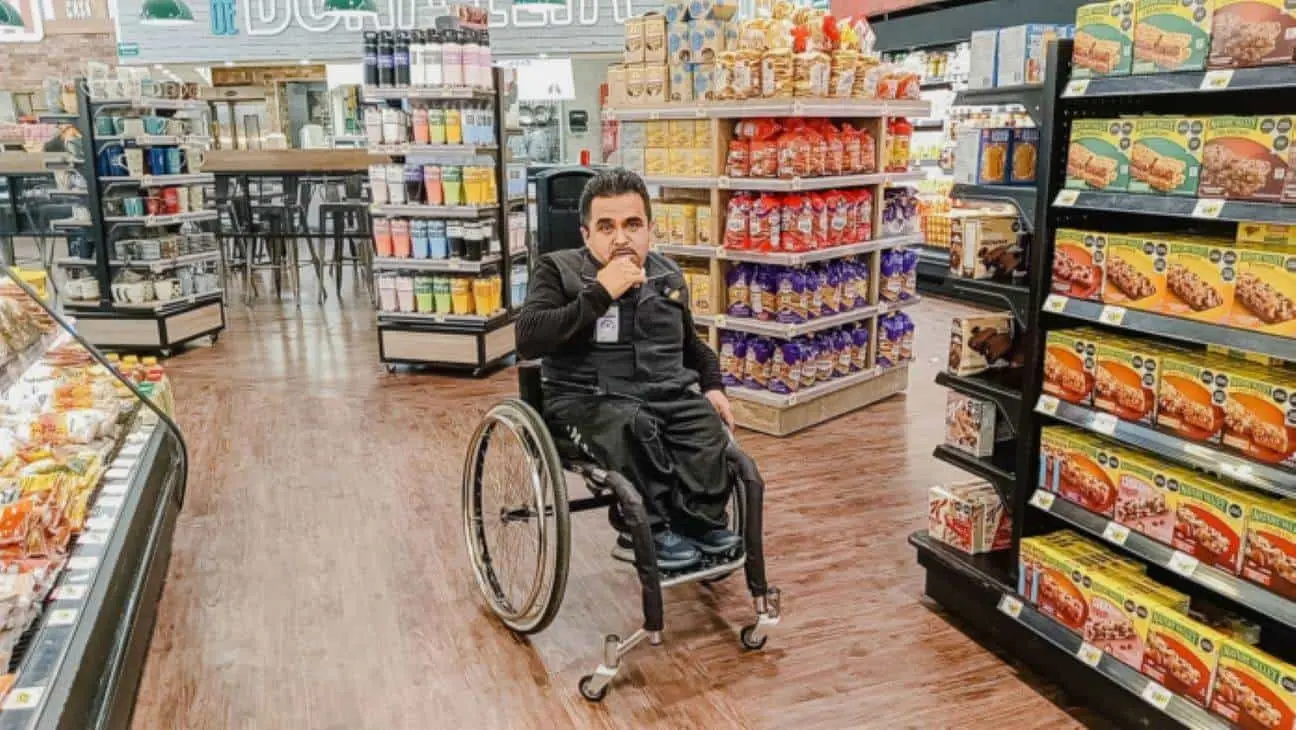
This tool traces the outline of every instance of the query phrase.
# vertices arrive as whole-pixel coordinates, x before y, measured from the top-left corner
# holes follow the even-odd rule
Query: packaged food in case
[[[1080,78],[1131,74],[1134,40],[1134,3],[1129,0],[1113,0],[1083,5],[1077,8],[1072,77]]]
[[[978,457],[989,457],[994,453],[996,407],[993,402],[974,398],[952,391],[947,394],[944,443]]]
[[[1013,316],[1007,312],[991,314],[957,317],[953,319],[947,370],[956,375],[974,375],[991,369],[1008,367],[1012,362],[1015,339],[1015,329]]]
[[[1039,158],[1039,148],[1040,134],[1038,128],[1013,128],[1010,151],[1010,163],[1008,167],[1008,183],[1014,185],[1033,185],[1036,181],[1037,162]]]
[[[969,554],[978,554],[1007,549],[1011,543],[1011,521],[992,485],[980,480],[930,487],[928,495],[928,532],[931,537]]]
[[[720,361],[723,382],[726,387],[739,387],[743,385],[743,376],[747,347],[747,336],[743,333],[723,329],[720,333],[720,349],[718,354]]]
[[[1296,466],[1296,402],[1292,401],[1296,389],[1296,372],[1285,368],[1265,367],[1247,364],[1232,368],[1227,376],[1227,398],[1223,405],[1224,412],[1222,442],[1260,461],[1287,467]]]
[[[1121,462],[1126,451],[1115,444],[1079,430],[1071,430],[1064,433],[1062,447],[1044,451],[1041,456],[1050,460],[1042,469],[1042,473],[1051,481],[1047,484],[1049,490],[1093,513],[1112,518],[1115,507]]]
[[[1107,233],[1067,228],[1060,228],[1055,233],[1052,266],[1051,291],[1065,296],[1096,301],[1101,300],[1103,273],[1102,263],[1106,255]]]
[[[770,371],[769,390],[776,393],[787,394],[795,392],[800,389],[803,367],[814,367],[814,363],[803,363],[800,347],[795,343],[788,341],[774,343]]]
[[[1211,30],[1214,2],[1195,2],[1184,3],[1179,0],[1135,0],[1135,26],[1132,71],[1136,74],[1205,69],[1209,54]]]
[[[1296,118],[1290,115],[1281,116],[1211,117],[1206,120],[1204,149],[1202,155],[1201,179],[1198,192],[1200,196],[1288,203],[1296,201],[1296,175],[1293,170],[1289,147]]]
[[[1171,608],[1155,604],[1150,609],[1143,661],[1139,670],[1173,693],[1203,707],[1207,705],[1217,666],[1220,650],[1227,639],[1226,635]]]
[[[1221,645],[1214,687],[1211,692],[1210,711],[1244,728],[1263,728],[1267,730],[1293,730],[1296,726],[1296,667],[1242,642],[1227,640]]]
[[[1269,499],[1257,499],[1253,502],[1248,518],[1242,568],[1243,577],[1279,595],[1296,600],[1296,504]]]
[[[1158,596],[1150,590],[1137,578],[1099,569],[1087,570],[1080,585],[1087,605],[1082,634],[1087,641],[1123,663],[1136,669],[1141,669],[1144,656],[1144,643],[1147,633],[1151,612],[1159,603]]]
[[[736,249],[749,249],[749,218],[753,204],[755,200],[754,196],[744,193],[737,193],[730,198],[726,211],[724,240],[723,244],[725,248]]]
[[[1100,336],[1095,343],[1094,391],[1093,402],[1095,408],[1108,412],[1126,421],[1150,424],[1155,422],[1156,401],[1159,390],[1163,358],[1171,349],[1155,342],[1110,336]]]
[[[1176,492],[1170,489],[1170,483],[1175,480],[1175,469],[1149,454],[1128,449],[1119,463],[1118,484],[1113,514],[1113,520],[1134,531],[1167,545],[1172,544]]]
[[[749,339],[747,349],[747,357],[745,362],[743,383],[745,387],[761,390],[767,390],[769,381],[771,362],[773,355],[774,343],[767,339],[758,337]]]

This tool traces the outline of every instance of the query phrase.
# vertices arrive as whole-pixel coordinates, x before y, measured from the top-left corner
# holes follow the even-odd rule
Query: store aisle
[[[638,590],[632,571],[607,557],[614,536],[601,512],[574,517],[573,569],[562,611],[553,625],[529,644],[504,631],[478,600],[462,544],[458,492],[464,444],[481,411],[515,390],[512,370],[481,381],[384,372],[377,359],[372,313],[361,308],[232,304],[219,346],[189,352],[168,362],[193,463],[188,494],[135,717],[135,728],[271,729],[644,727],[735,728],[992,727],[1011,721],[1013,729],[1071,727],[1077,722],[920,600],[923,573],[904,537],[925,524],[926,486],[966,475],[929,458],[942,430],[945,390],[930,384],[946,353],[948,322],[962,306],[930,300],[913,310],[920,336],[908,394],[786,440],[741,434],[769,482],[766,522],[771,581],[783,589],[786,618],[763,653],[742,653],[735,632],[752,614],[741,577],[711,590],[692,585],[667,594],[667,644],[635,651],[605,704],[591,707],[576,693],[576,679],[594,668],[603,632],[627,633],[637,624]]]

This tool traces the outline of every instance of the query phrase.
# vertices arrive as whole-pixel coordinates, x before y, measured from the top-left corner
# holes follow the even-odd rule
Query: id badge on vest
[[[612,344],[617,343],[619,339],[619,304],[613,303],[604,314],[597,320],[595,328],[595,341],[599,343]]]

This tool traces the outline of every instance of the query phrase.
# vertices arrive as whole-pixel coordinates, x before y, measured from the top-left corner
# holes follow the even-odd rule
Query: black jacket
[[[516,323],[517,348],[521,358],[542,358],[542,371],[549,389],[562,389],[562,384],[574,385],[576,390],[592,388],[649,399],[670,398],[695,385],[703,391],[722,388],[720,364],[716,353],[698,337],[688,305],[689,294],[681,271],[673,261],[651,252],[645,263],[646,283],[629,291],[615,302],[615,316],[609,316],[615,301],[596,278],[601,265],[585,248],[553,252],[541,258],[530,278],[528,295]]]

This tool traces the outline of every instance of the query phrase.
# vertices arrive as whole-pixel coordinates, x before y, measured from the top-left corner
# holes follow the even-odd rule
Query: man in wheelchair
[[[682,272],[674,262],[649,250],[650,206],[646,184],[635,174],[620,168],[599,173],[586,184],[579,203],[584,247],[553,252],[543,257],[532,272],[528,294],[515,325],[519,356],[540,359],[544,388],[544,416],[554,434],[564,437],[588,459],[627,478],[643,495],[661,569],[676,571],[694,566],[706,555],[724,555],[738,546],[742,539],[728,528],[725,511],[730,491],[725,454],[733,414],[723,390],[719,357],[696,333]],[[633,542],[623,529],[613,556],[634,563]]]

